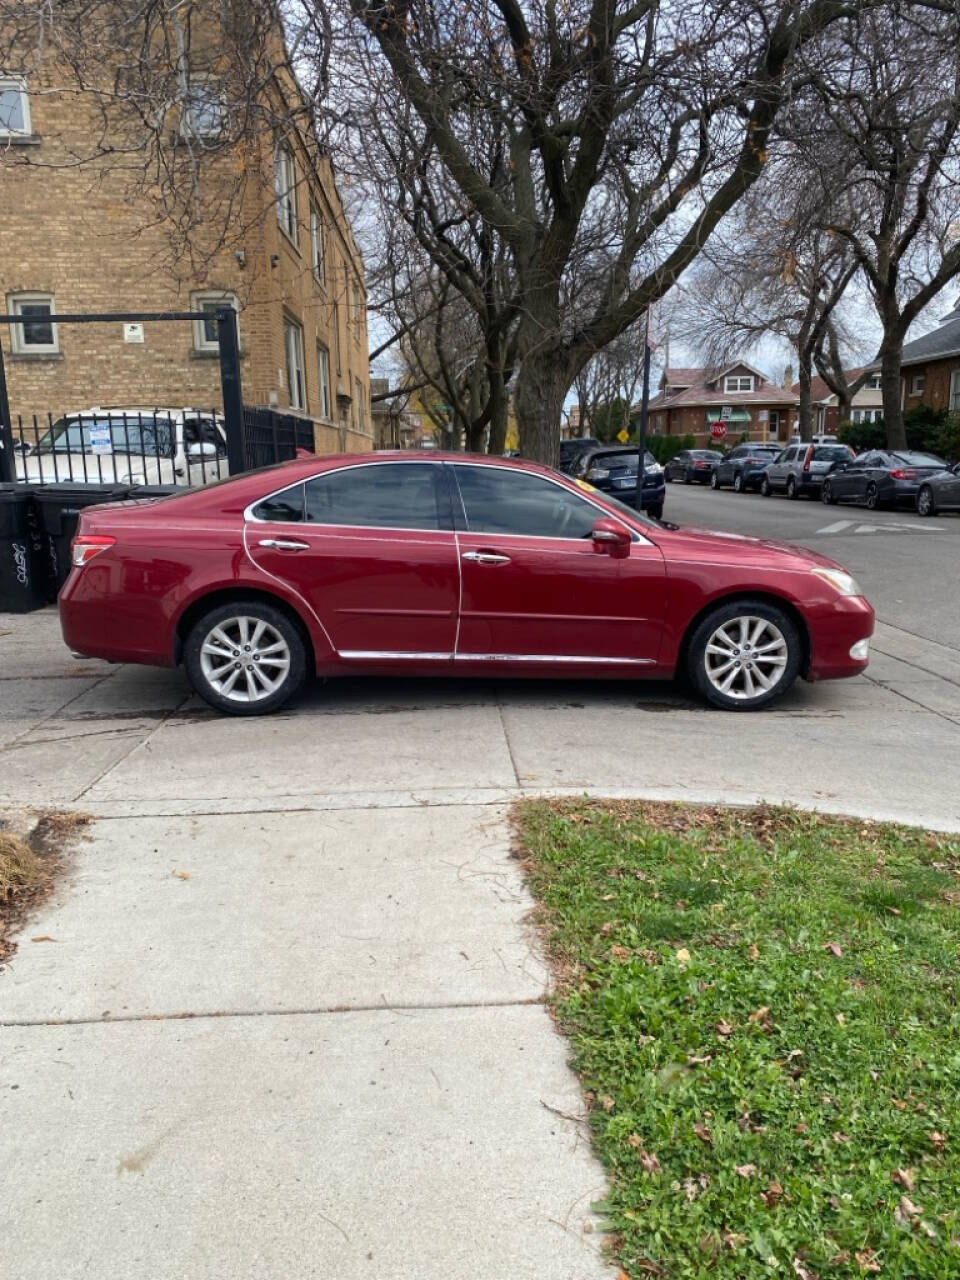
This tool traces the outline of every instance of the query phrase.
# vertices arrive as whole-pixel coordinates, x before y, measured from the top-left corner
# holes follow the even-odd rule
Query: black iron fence
[[[300,451],[315,452],[315,432],[312,420],[294,414],[284,414],[274,409],[243,406],[243,461],[245,470],[294,459]]]

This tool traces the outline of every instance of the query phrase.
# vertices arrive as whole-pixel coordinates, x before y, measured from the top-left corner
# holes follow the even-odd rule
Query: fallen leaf
[[[172,874],[182,880],[189,880],[191,877],[191,872],[184,870],[174,870]]]
[[[606,1094],[599,1097],[600,1104],[604,1110],[608,1113],[613,1110],[616,1104],[614,1099],[610,1095]]]
[[[631,958],[632,954],[630,949],[621,945],[614,945],[610,950],[611,957],[619,962],[625,962]]]
[[[683,1185],[684,1190],[687,1200],[693,1202],[710,1184],[710,1177],[705,1174],[701,1174],[694,1178],[692,1177],[684,1180]]]
[[[657,1156],[654,1153],[643,1151],[640,1157],[642,1165],[647,1172],[656,1173],[661,1172],[661,1165]]]
[[[915,1170],[908,1168],[897,1168],[891,1174],[892,1180],[909,1191],[913,1191],[915,1186]]]
[[[795,1257],[792,1261],[792,1267],[794,1272],[799,1278],[799,1280],[818,1280],[818,1275],[802,1264],[799,1258]]]
[[[783,1196],[783,1187],[775,1178],[769,1185],[766,1191],[762,1193],[762,1197],[768,1208],[774,1208]]]
[[[661,1276],[665,1274],[663,1267],[650,1259],[641,1257],[632,1264],[641,1270],[654,1275]],[[625,1272],[621,1272],[621,1276],[617,1280],[631,1280]]]
[[[740,1248],[746,1241],[746,1237],[738,1232],[726,1231],[722,1237],[724,1245],[733,1250]]]
[[[846,1021],[845,1016],[842,1012],[838,1012],[835,1016],[837,1021],[841,1026],[845,1025]]]
[[[627,1144],[636,1149],[643,1147],[643,1140],[639,1134],[634,1133],[627,1136]]]
[[[755,961],[759,959],[759,949],[756,944],[751,944],[748,953],[751,960]]]
[[[841,957],[843,954],[842,948],[838,943],[830,941],[824,945],[824,949],[830,951],[837,957]]]
[[[901,909],[896,908],[888,906],[886,909],[891,914],[899,917],[902,913]]]
[[[50,935],[36,935],[31,937],[31,942],[37,943],[46,942],[52,942],[54,943],[58,941],[56,938]]]
[[[757,1165],[750,1163],[736,1166],[735,1171],[740,1177],[747,1178],[754,1176],[757,1172]]]
[[[898,1110],[902,1111],[906,1110],[908,1105],[906,1101],[893,1097],[892,1096],[891,1102]]]
[[[806,1122],[800,1121],[794,1126],[794,1132],[799,1135],[807,1132],[809,1127]]]
[[[869,1249],[855,1252],[855,1258],[862,1270],[866,1272],[879,1273],[881,1270],[881,1265],[876,1251]]]
[[[718,1035],[722,1037],[727,1037],[733,1034],[734,1028],[732,1024],[725,1020],[721,1020],[716,1025],[715,1029]]]
[[[946,1144],[946,1136],[941,1132],[934,1130],[929,1135],[932,1144],[939,1152]]]
[[[708,1144],[712,1144],[712,1134],[708,1126],[702,1123],[698,1123],[693,1126],[695,1134]]]
[[[767,1006],[762,1006],[749,1015],[749,1021],[755,1024],[760,1025],[763,1029],[768,1031],[772,1029],[772,1020],[770,1014],[770,1008]]]
[[[688,1065],[705,1065],[710,1063],[712,1059],[712,1055],[707,1055],[703,1056],[692,1056],[687,1059]]]
[[[937,1233],[934,1227],[929,1223],[921,1219],[916,1225],[918,1229],[922,1231],[931,1239],[937,1239]]]
[[[686,968],[691,963],[691,952],[686,948],[678,948],[675,953],[675,957],[677,962],[682,968]]]
[[[911,1220],[919,1216],[922,1211],[920,1207],[916,1205],[906,1196],[902,1196],[895,1209],[894,1215],[897,1225],[902,1226],[906,1226],[911,1225]]]
[[[832,1135],[834,1142],[841,1144],[847,1144],[851,1141],[850,1136],[840,1131],[834,1131]]]

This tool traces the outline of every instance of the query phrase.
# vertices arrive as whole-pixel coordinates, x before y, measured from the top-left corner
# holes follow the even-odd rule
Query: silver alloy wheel
[[[204,637],[200,651],[201,670],[212,690],[227,700],[245,703],[258,702],[276,693],[286,678],[290,669],[291,655],[287,642],[279,631],[261,618],[245,615],[240,615],[218,622]]]
[[[764,696],[775,688],[786,669],[789,653],[787,640],[777,625],[768,619],[752,615],[745,615],[725,621],[710,636],[704,651],[704,665],[707,677],[713,687],[726,697],[746,701]]]
[[[927,516],[933,514],[933,497],[932,490],[928,487],[924,486],[920,491],[917,507],[919,514]]]

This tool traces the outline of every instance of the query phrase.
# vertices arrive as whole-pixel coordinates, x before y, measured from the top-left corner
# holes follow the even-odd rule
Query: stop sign
[[[710,429],[711,438],[716,441],[720,441],[724,440],[727,434],[727,427],[725,422],[718,420],[712,423]]]

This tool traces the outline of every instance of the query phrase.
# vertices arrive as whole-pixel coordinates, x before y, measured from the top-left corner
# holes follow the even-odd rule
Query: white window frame
[[[356,335],[359,340],[359,334],[362,322],[363,310],[363,304],[362,291],[358,281],[354,281],[353,286],[353,318],[356,329]]]
[[[308,403],[304,359],[303,328],[298,321],[289,316],[284,316],[284,340],[285,344],[287,388],[290,407],[296,411],[306,412]],[[299,381],[294,375],[299,373]]]
[[[960,411],[960,369],[955,369],[951,375],[950,394],[950,411]]]
[[[925,373],[919,373],[911,375],[911,385],[910,396],[922,396],[925,390],[926,381],[926,377]]]
[[[317,343],[317,357],[320,398],[320,414],[324,421],[333,422],[332,408],[333,404],[329,350],[323,343]]]
[[[755,380],[753,375],[725,375],[725,393],[734,392],[750,392],[754,391],[754,382]]]
[[[23,119],[23,129],[6,129],[0,126],[0,138],[19,138],[32,136],[32,126],[30,104],[30,99],[25,78],[18,76],[0,76],[0,90],[19,92]]]
[[[224,133],[227,118],[226,107],[221,91],[222,87],[220,78],[214,75],[196,74],[189,77],[186,97],[182,105],[180,127],[181,136],[201,141],[218,138]],[[194,86],[213,85],[216,89],[216,100],[218,107],[218,121],[214,128],[198,129],[192,118],[190,93]]]
[[[864,384],[864,390],[882,390],[882,374],[878,372],[879,373],[873,373],[869,379]]]
[[[311,267],[315,281],[323,288],[326,288],[325,261],[325,236],[323,219],[316,206],[311,205]]]
[[[59,329],[57,323],[52,323],[52,341],[48,344],[27,343],[25,339],[24,328],[21,324],[11,324],[11,353],[18,355],[48,356],[60,354]],[[9,314],[21,316],[23,305],[48,305],[52,317],[56,312],[55,299],[53,294],[40,292],[24,292],[8,296],[7,303]]]
[[[298,242],[298,226],[296,188],[296,168],[292,150],[286,142],[281,142],[277,147],[275,163],[275,184],[278,224],[282,232],[296,248]]]
[[[230,306],[239,316],[239,308],[236,296],[231,292],[211,290],[191,294],[191,309],[197,311],[202,310],[210,304],[214,304],[219,308]],[[219,352],[219,344],[217,340],[210,341],[206,336],[204,321],[198,319],[193,321],[194,341],[194,351],[208,353]]]

